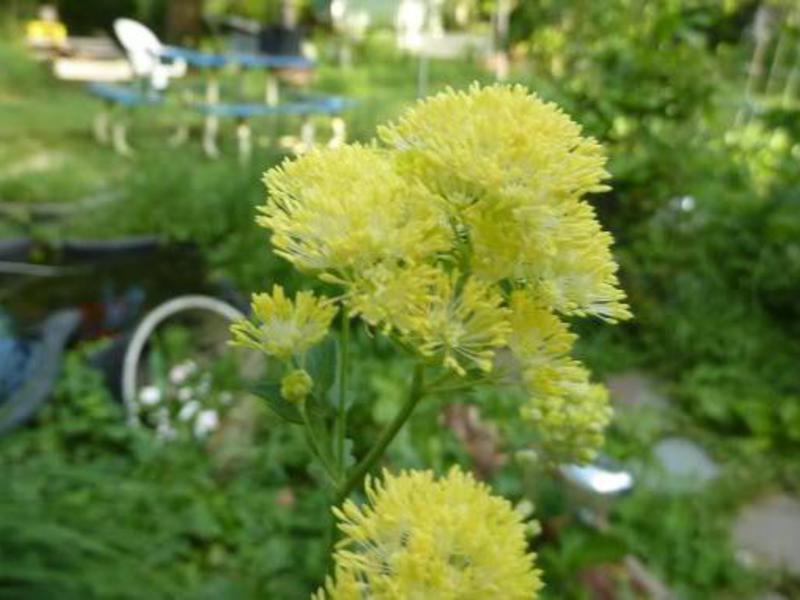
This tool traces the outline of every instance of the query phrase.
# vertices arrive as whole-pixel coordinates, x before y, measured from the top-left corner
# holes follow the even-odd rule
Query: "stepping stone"
[[[800,500],[784,494],[775,494],[760,499],[744,508],[733,524],[732,535],[740,559],[747,564],[760,563],[772,568],[786,571],[795,577],[800,576]]]
[[[653,456],[660,468],[654,473],[646,473],[646,479],[657,487],[673,491],[688,491],[697,490],[718,476],[719,468],[716,463],[703,448],[690,439],[678,437],[671,437],[660,440],[653,448]]]
[[[616,374],[607,378],[606,383],[612,400],[615,405],[622,408],[629,407],[650,407],[664,410],[669,404],[668,398],[658,391],[658,382],[640,371],[630,371]]]

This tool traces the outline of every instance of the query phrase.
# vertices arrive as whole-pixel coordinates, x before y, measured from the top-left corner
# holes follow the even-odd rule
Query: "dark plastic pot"
[[[162,245],[161,239],[156,236],[146,235],[148,236],[134,236],[109,240],[65,240],[60,247],[63,258],[66,262],[92,260],[121,256],[132,256],[151,253]]]
[[[28,259],[33,243],[30,238],[25,237],[23,238],[16,238],[4,240],[0,240],[0,260],[5,261],[24,261]]]
[[[301,53],[301,47],[304,36],[302,29],[291,29],[278,25],[273,25],[263,28],[259,35],[258,46],[260,52],[264,54],[283,56],[299,56]]]

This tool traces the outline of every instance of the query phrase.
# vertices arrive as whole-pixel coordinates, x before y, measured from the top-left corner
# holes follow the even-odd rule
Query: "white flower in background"
[[[184,403],[188,402],[194,398],[194,391],[191,387],[187,386],[182,386],[184,387],[179,388],[177,393],[177,397],[180,402]]]
[[[146,386],[142,388],[139,394],[139,402],[145,406],[153,406],[159,404],[162,397],[161,391],[158,387],[150,385],[152,386]]]
[[[196,437],[204,437],[215,430],[219,424],[219,416],[216,410],[210,409],[208,410],[203,410],[198,414],[194,424],[194,433]]]
[[[198,395],[203,396],[207,395],[211,391],[212,379],[209,374],[204,374],[201,378],[197,387]]]
[[[190,421],[200,409],[201,407],[200,403],[195,400],[191,400],[184,405],[180,410],[178,414],[178,419],[184,422]]]
[[[336,23],[343,20],[346,13],[347,7],[346,0],[332,0],[330,4],[330,9],[331,19]]]
[[[172,384],[179,385],[183,383],[192,375],[197,371],[197,364],[191,360],[187,360],[172,367],[169,374],[169,378]]]
[[[156,436],[162,440],[173,440],[177,435],[177,431],[172,425],[170,419],[169,412],[165,407],[158,410],[156,417],[157,421],[156,432]]]
[[[227,392],[222,392],[219,397],[221,404],[226,405],[226,406],[231,404],[233,400],[233,394],[230,392],[225,391]]]

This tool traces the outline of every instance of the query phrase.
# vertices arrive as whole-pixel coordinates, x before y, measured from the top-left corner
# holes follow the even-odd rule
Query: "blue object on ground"
[[[22,261],[26,260],[33,246],[33,239],[26,237],[19,237],[10,239],[0,240],[0,260],[5,261]],[[0,316],[1,321],[3,316]]]
[[[0,335],[0,406],[15,392],[20,388],[26,376],[31,354],[31,345],[23,340],[13,337],[10,333]]]
[[[46,319],[40,329],[39,339],[29,346],[30,354],[21,370],[23,379],[7,397],[0,404],[0,435],[20,426],[32,418],[49,397],[58,374],[64,349],[68,341],[79,325],[81,317],[79,311],[68,309],[56,312]]]

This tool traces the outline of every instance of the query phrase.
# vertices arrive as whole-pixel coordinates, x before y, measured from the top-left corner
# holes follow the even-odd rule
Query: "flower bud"
[[[281,396],[286,400],[290,402],[299,404],[305,401],[313,386],[313,381],[309,374],[303,369],[295,369],[284,376],[281,382]]]

